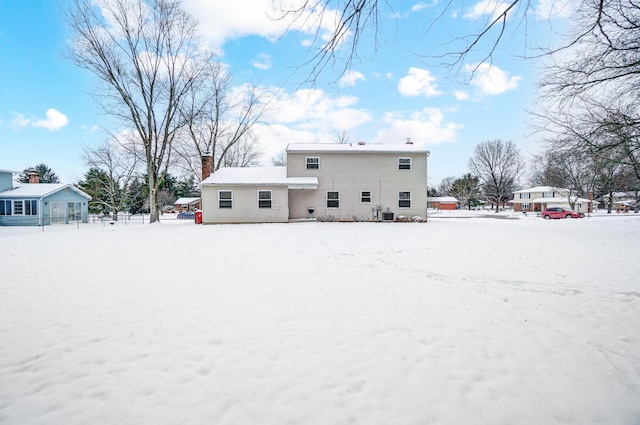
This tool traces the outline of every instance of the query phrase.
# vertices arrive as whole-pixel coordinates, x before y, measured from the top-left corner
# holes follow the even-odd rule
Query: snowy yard
[[[429,223],[311,223],[199,226],[181,220],[151,225],[91,224],[37,228],[0,228],[0,425],[138,425],[143,424],[300,425],[501,425],[640,425],[640,216],[631,214],[549,222],[532,216],[512,219],[432,217]]]

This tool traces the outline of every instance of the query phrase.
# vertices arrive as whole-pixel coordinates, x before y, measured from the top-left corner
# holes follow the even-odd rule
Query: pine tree
[[[56,174],[50,167],[43,163],[42,163],[32,167],[28,168],[23,171],[19,176],[17,181],[21,183],[29,183],[29,175],[33,170],[38,174],[39,178],[39,183],[60,183],[59,177]]]

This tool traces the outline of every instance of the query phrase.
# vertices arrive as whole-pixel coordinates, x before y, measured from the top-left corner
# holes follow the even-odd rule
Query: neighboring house
[[[426,213],[427,150],[419,149],[410,144],[400,145],[369,145],[360,144],[290,144],[287,148],[287,166],[281,167],[222,168],[209,176],[204,175],[201,183],[203,223],[230,223],[285,222],[298,219],[310,219],[343,221],[392,219],[399,216],[424,217]]]
[[[14,188],[13,184],[12,175],[18,173],[6,170],[0,170],[0,226],[25,226],[29,225],[36,226],[80,221],[84,223],[88,222],[88,202],[91,197],[71,184],[59,184],[39,183],[37,174],[33,173],[30,177],[30,182]]]
[[[588,199],[578,197],[568,189],[552,187],[553,186],[541,186],[514,191],[514,200],[513,198],[514,211],[539,212],[548,207],[556,207],[571,208],[570,201],[574,203],[573,210],[586,213],[592,211],[592,201]]]
[[[607,194],[603,195],[602,198],[603,208],[608,208],[610,202],[612,205],[612,209],[617,210],[623,209],[624,210],[633,209],[635,206],[637,201],[636,200],[637,192],[613,192],[611,195]]]
[[[430,208],[444,210],[456,210],[458,205],[458,201],[455,197],[447,196],[442,197],[427,197],[427,207]]]
[[[174,202],[174,205],[176,212],[194,211],[201,208],[201,199],[198,197],[184,197],[180,198]]]

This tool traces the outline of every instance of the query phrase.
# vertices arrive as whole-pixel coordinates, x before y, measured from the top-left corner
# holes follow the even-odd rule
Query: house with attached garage
[[[576,192],[569,189],[552,187],[553,186],[539,186],[512,192],[514,195],[513,204],[515,212],[540,212],[547,208],[554,207],[562,207],[585,213],[592,212],[592,202],[594,201],[577,196]]]
[[[221,168],[209,176],[204,166],[201,187],[203,223],[242,223],[283,222],[308,219],[339,221],[371,221],[394,220],[399,216],[426,218],[427,182],[427,150],[416,148],[413,144],[387,145],[357,143],[359,144],[289,144],[286,150],[287,165],[282,167]],[[203,165],[211,162],[203,158]]]
[[[54,224],[66,224],[80,221],[84,223],[88,222],[88,202],[91,198],[90,196],[71,184],[58,184],[40,183],[37,173],[33,172],[29,177],[29,183],[14,187],[13,176],[16,172],[5,170],[0,170],[0,226],[36,226]]]

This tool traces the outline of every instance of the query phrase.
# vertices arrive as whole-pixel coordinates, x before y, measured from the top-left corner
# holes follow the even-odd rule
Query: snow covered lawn
[[[81,425],[88,424],[341,425],[523,424],[640,425],[640,216],[625,216],[549,221],[531,217],[513,219],[433,217],[429,223],[311,223],[199,226],[180,221],[149,225],[95,225],[0,229],[0,425]]]

